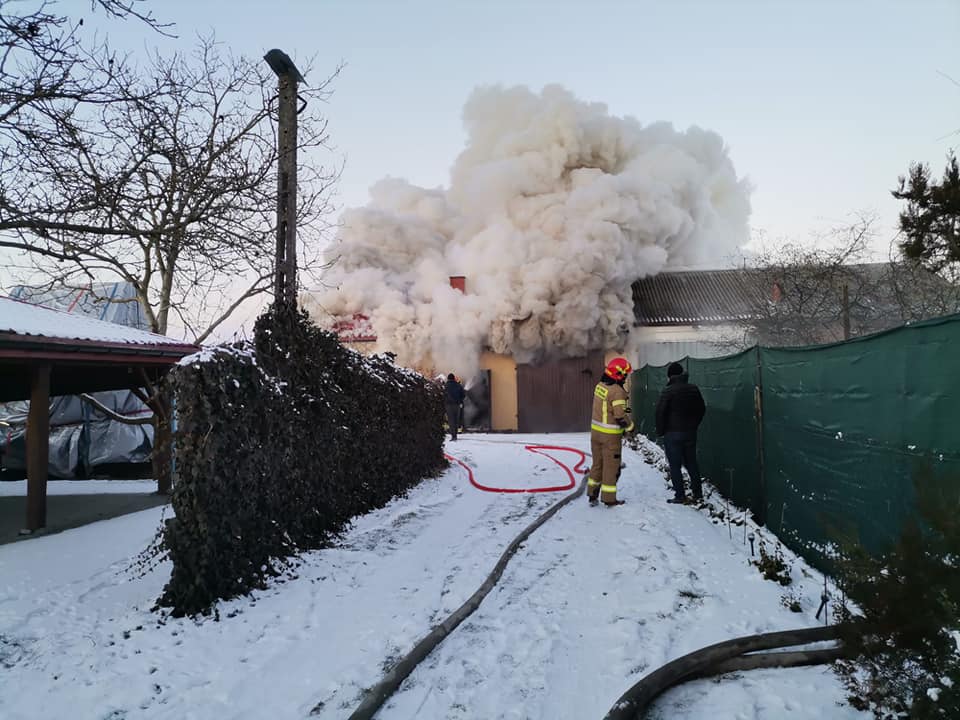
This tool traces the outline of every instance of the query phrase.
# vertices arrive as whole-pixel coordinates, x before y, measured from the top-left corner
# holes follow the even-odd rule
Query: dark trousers
[[[702,497],[702,483],[696,456],[696,432],[667,432],[664,437],[664,445],[666,456],[669,466],[671,479],[676,497],[680,498],[685,496],[681,465],[686,468],[690,476],[693,496]]]
[[[456,440],[460,421],[460,404],[448,403],[446,405],[446,410],[447,420],[452,440]]]

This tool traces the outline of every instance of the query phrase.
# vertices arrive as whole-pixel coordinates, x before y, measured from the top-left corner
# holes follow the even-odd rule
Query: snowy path
[[[422,483],[405,497],[356,521],[337,547],[304,555],[296,577],[253,596],[220,604],[221,621],[167,620],[162,626],[149,610],[170,570],[164,563],[141,578],[129,570],[131,558],[148,544],[161,518],[160,508],[0,549],[0,717],[10,720],[41,718],[345,718],[386,666],[475,591],[512,537],[564,493],[502,494],[481,492],[469,484],[464,469],[454,465],[443,477]],[[427,659],[377,717],[384,718],[598,718],[644,671],[692,649],[731,636],[810,624],[818,591],[815,578],[809,580],[802,616],[781,607],[782,588],[764,580],[746,563],[749,552],[696,510],[666,506],[661,474],[631,454],[621,484],[627,505],[616,509],[590,508],[582,500],[563,510],[530,538],[480,608]],[[719,685],[705,680],[668,694],[657,706],[663,718],[862,718],[838,703],[844,694],[829,670],[755,671]],[[552,460],[524,451],[523,441],[588,449],[586,434],[563,436],[465,436],[447,449],[475,469],[478,482],[499,487],[533,487],[564,483],[567,475]],[[555,455],[572,466],[577,458]]]
[[[668,495],[658,473],[628,451],[620,495],[628,504],[618,508],[589,507],[584,501],[567,508],[531,538],[482,607],[417,670],[379,716],[387,720],[406,718],[601,718],[620,694],[647,672],[684,653],[731,637],[804,626],[812,621],[813,598],[807,598],[805,615],[792,614],[779,603],[784,591],[746,564],[742,543],[732,542],[726,526],[713,525],[701,512],[665,504]],[[860,713],[834,705],[843,698],[829,670],[813,668],[761,675],[744,673],[744,682],[729,682],[720,687],[706,680],[670,694],[657,705],[664,718],[783,718],[860,717]]]

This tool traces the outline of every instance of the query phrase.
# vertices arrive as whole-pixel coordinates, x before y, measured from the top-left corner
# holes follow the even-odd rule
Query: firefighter
[[[617,481],[620,473],[622,439],[625,432],[632,433],[634,428],[624,384],[632,369],[630,364],[625,358],[617,357],[608,362],[600,382],[595,386],[591,424],[591,449],[593,461],[587,484],[587,494],[590,505],[596,505],[599,500],[609,507],[624,504],[623,500],[617,500]]]

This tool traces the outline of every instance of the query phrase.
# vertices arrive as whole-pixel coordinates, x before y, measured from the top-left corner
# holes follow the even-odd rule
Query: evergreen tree
[[[960,514],[958,510],[958,487],[956,482],[938,482],[928,468],[916,474],[918,521],[907,522],[898,543],[882,557],[872,557],[860,548],[848,549],[838,566],[847,600],[838,612],[844,628],[843,641],[852,658],[837,665],[850,693],[853,706],[870,711],[879,719],[905,717],[920,720],[960,717]]]
[[[906,258],[916,260],[931,270],[940,271],[960,262],[960,168],[955,154],[950,152],[942,180],[938,182],[931,180],[929,166],[917,163],[912,164],[907,177],[900,176],[898,188],[892,191],[894,197],[907,202],[907,208],[900,213],[900,228],[906,238],[900,244],[901,251]]]

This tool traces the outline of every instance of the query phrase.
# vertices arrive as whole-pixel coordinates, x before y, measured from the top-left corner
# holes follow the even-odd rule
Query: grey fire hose
[[[734,671],[767,667],[789,667],[830,662],[842,656],[842,649],[838,648],[792,652],[744,654],[759,651],[838,639],[841,630],[837,625],[767,633],[728,640],[697,650],[674,660],[645,676],[622,695],[605,716],[603,720],[641,720],[651,702],[666,690],[687,680]]]
[[[554,504],[514,539],[501,556],[493,570],[477,591],[459,608],[422,638],[407,655],[400,659],[387,673],[381,681],[366,691],[363,700],[347,720],[371,720],[390,696],[395,692],[420,662],[471,614],[476,610],[501,577],[509,561],[529,536],[562,508],[584,493],[586,482],[585,477],[577,490]]]

